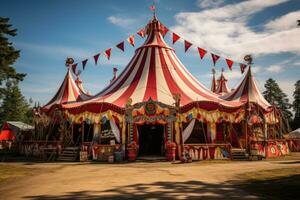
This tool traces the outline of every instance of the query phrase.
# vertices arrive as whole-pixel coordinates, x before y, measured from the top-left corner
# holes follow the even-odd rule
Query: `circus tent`
[[[265,111],[269,111],[270,110],[272,106],[268,103],[262,95],[258,88],[257,84],[253,76],[251,71],[251,67],[248,67],[248,69],[239,85],[231,92],[221,97],[222,99],[234,102],[250,103],[254,103],[258,105],[264,109]]]
[[[48,111],[55,106],[60,106],[65,103],[74,102],[84,100],[88,98],[88,96],[84,91],[82,87],[82,81],[79,86],[76,84],[73,78],[72,73],[70,69],[68,69],[67,73],[62,83],[57,92],[54,96],[43,108],[43,110]]]
[[[148,101],[150,99],[169,105],[174,105],[174,100],[173,96],[179,93],[181,97],[180,106],[185,106],[194,102],[210,102],[210,104],[214,104],[216,108],[220,105],[221,106],[231,108],[236,108],[242,104],[239,102],[229,102],[221,99],[198,81],[186,68],[180,61],[172,48],[167,45],[162,36],[162,24],[154,17],[149,23],[146,28],[146,32],[148,36],[144,44],[135,50],[135,54],[123,72],[113,82],[100,92],[90,99],[74,103],[65,104],[63,107],[67,109],[79,108],[83,106],[86,110],[89,107],[95,107],[102,103],[110,104],[122,108],[124,108],[129,98],[132,102],[132,104]]]
[[[228,81],[225,77],[223,73],[224,71],[224,70],[223,68],[220,76],[218,80],[217,81],[217,86],[215,92],[216,94],[223,95],[228,94],[226,93],[230,92],[230,90],[227,84],[227,80]]]

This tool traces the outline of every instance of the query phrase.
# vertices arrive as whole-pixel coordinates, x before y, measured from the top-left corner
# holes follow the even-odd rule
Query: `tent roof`
[[[60,106],[61,105],[65,103],[74,102],[83,100],[88,99],[89,96],[82,90],[78,87],[73,78],[70,68],[68,68],[68,70],[64,79],[56,94],[54,96],[43,108],[45,111],[50,110],[53,106],[58,105]]]
[[[5,140],[15,140],[16,138],[13,132],[14,131],[8,130],[1,130],[0,135],[0,141]]]
[[[9,125],[9,127],[13,126],[23,131],[29,130],[33,130],[34,128],[34,127],[28,124],[24,123],[20,121],[9,121],[5,122]]]
[[[215,91],[215,93],[220,94],[218,95],[223,95],[228,93],[229,91],[230,93],[230,90],[227,84],[227,80],[228,81],[225,77],[223,73],[223,68],[220,76],[218,80],[217,81],[217,87]]]
[[[271,106],[265,99],[260,92],[257,85],[255,80],[251,72],[251,67],[248,67],[248,69],[239,85],[232,91],[230,93],[226,94],[221,97],[222,99],[234,102],[249,103],[247,102],[254,103],[255,103],[262,107],[265,110],[269,110]]]
[[[121,74],[109,85],[89,100],[80,102],[67,104],[63,105],[64,108],[69,109],[81,107],[94,106],[97,104],[105,103],[117,106],[123,108],[129,99],[131,99],[133,104],[149,100],[150,99],[169,105],[173,105],[175,102],[173,98],[173,94],[181,94],[181,99],[180,104],[183,106],[196,101],[201,101],[214,102],[214,103],[229,107],[236,107],[242,104],[239,102],[229,102],[221,99],[198,81],[187,69],[180,61],[172,48],[167,45],[162,36],[163,30],[163,25],[154,17],[148,24],[146,28],[147,38],[144,44],[138,48],[137,48],[133,57]]]

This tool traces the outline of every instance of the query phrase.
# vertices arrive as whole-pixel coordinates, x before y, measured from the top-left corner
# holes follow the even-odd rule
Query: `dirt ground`
[[[0,183],[0,199],[107,199],[213,199],[256,199],[257,197],[246,192],[239,188],[235,181],[239,179],[239,174],[261,170],[285,168],[300,168],[300,160],[268,160],[266,161],[241,161],[205,162],[196,162],[189,164],[174,164],[166,162],[147,163],[143,162],[116,164],[86,163],[7,163],[4,165],[20,165],[32,169],[30,175],[8,180]]]

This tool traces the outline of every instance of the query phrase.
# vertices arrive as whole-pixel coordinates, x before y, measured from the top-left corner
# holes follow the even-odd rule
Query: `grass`
[[[300,185],[300,168],[292,167],[288,168],[284,168],[268,170],[264,170],[260,171],[241,174],[238,178],[242,180],[239,184],[239,188],[240,187],[249,193],[256,195],[264,199],[298,199],[300,195],[299,187]]]
[[[18,178],[24,176],[32,174],[32,169],[22,166],[11,165],[5,164],[0,164],[0,183],[1,183],[10,179]]]

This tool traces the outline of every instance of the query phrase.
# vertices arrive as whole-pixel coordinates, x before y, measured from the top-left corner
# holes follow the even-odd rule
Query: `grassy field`
[[[238,179],[242,179],[239,182],[242,189],[252,194],[256,195],[265,199],[299,199],[300,193],[299,187],[300,185],[300,168],[291,167],[289,168],[284,168],[268,170],[264,170],[255,172],[245,173],[238,176]],[[289,163],[300,163],[300,161],[292,161]]]
[[[16,165],[0,164],[0,182],[2,182],[6,181],[10,179],[18,178],[24,176],[33,174],[32,169],[25,167],[26,166]]]

